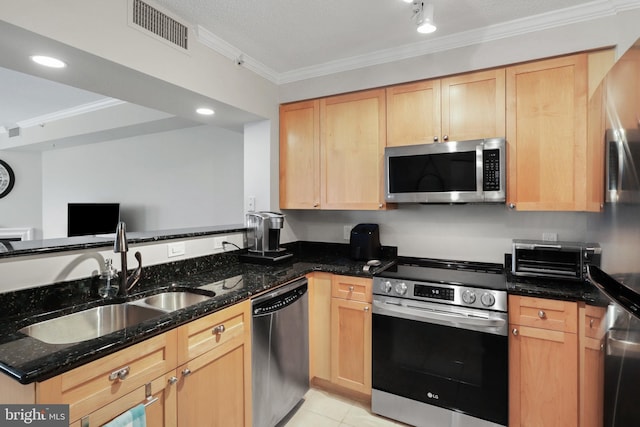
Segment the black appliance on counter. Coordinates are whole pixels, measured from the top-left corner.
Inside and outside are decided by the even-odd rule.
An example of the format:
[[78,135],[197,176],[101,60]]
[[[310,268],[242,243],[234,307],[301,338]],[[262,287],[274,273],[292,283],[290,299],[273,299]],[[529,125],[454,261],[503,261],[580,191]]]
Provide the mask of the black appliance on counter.
[[508,422],[508,336],[507,287],[502,265],[494,264],[400,258],[397,265],[375,275],[373,281],[372,340],[372,412],[416,426],[431,427],[462,426],[487,427],[506,426]]
[[582,281],[586,279],[587,265],[600,265],[601,249],[598,243],[567,242],[553,241],[527,240],[515,239],[512,244],[512,261],[510,271],[512,276],[519,277],[529,277],[537,279],[564,279],[576,281]]
[[378,224],[358,224],[351,230],[350,237],[350,255],[353,260],[368,260],[379,259],[381,256],[382,248],[380,243],[379,230]]

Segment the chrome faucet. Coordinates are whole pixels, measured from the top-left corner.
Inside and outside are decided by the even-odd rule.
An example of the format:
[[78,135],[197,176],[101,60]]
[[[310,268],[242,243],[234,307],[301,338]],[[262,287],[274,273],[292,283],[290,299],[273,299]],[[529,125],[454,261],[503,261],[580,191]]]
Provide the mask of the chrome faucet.
[[114,253],[121,253],[121,270],[119,292],[120,296],[127,296],[129,290],[139,282],[142,276],[142,261],[140,252],[135,252],[135,257],[138,262],[138,266],[131,276],[128,276],[127,267],[127,259],[128,245],[126,235],[126,226],[124,222],[120,221],[117,226],[114,244]]

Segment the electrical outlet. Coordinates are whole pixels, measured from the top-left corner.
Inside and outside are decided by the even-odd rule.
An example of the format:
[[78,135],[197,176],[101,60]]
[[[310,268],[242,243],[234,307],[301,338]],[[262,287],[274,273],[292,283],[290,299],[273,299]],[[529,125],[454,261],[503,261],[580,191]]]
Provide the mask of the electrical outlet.
[[226,239],[225,235],[220,237],[214,237],[214,241],[213,239],[214,245],[214,249],[223,249],[223,243]]
[[558,235],[557,233],[549,232],[543,232],[543,240],[546,241],[551,241],[556,242],[558,239]]
[[249,196],[248,201],[248,211],[250,212],[254,212],[255,210],[256,199],[255,196]]
[[344,240],[350,240],[351,231],[353,227],[354,226],[348,225],[344,225],[343,232],[343,236]]
[[167,255],[169,258],[174,257],[180,256],[185,254],[186,250],[185,246],[185,242],[177,242],[175,243],[169,243],[167,246]]

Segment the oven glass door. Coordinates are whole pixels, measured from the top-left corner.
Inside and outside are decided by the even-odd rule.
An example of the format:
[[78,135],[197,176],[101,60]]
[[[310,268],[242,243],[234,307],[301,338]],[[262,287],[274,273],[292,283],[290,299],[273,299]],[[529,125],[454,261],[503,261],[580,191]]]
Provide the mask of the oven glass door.
[[372,378],[373,388],[404,397],[460,412],[498,424],[507,425],[508,417],[508,338],[505,336],[379,314],[373,313]]

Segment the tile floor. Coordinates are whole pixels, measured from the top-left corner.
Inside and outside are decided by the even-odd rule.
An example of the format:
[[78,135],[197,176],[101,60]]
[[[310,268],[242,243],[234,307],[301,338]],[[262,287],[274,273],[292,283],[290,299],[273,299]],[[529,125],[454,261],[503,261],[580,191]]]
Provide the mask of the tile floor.
[[312,388],[306,393],[304,402],[295,413],[287,420],[280,424],[280,427],[397,427],[406,425],[372,414],[368,405],[339,396],[334,395],[322,390]]

